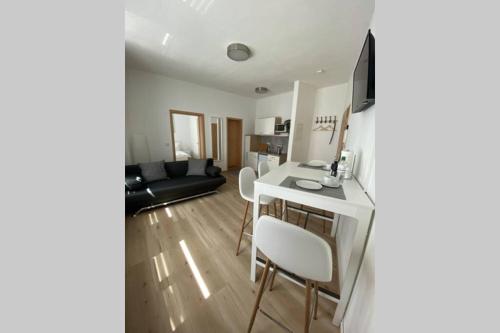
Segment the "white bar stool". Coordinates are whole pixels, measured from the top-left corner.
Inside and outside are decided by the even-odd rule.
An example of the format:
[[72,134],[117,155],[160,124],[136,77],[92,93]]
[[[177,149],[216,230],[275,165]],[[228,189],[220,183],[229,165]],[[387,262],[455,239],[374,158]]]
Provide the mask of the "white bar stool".
[[[244,230],[248,225],[252,221],[253,217],[247,222],[246,221],[247,214],[250,202],[253,204],[254,198],[254,182],[256,179],[255,171],[250,167],[246,167],[241,169],[239,175],[239,189],[241,197],[247,201],[239,238],[236,252],[236,256],[238,256],[241,242]],[[274,197],[265,196],[261,196],[260,201],[260,205],[267,205],[267,214],[269,214],[269,205],[274,201]],[[252,236],[251,233],[247,235]]]
[[[260,178],[266,174],[270,171],[269,165],[268,165],[267,161],[260,161],[258,165],[258,178]],[[274,215],[276,217],[281,218],[282,203],[281,205],[280,214],[278,214],[278,212],[276,204],[276,200],[273,201]],[[280,202],[282,202],[281,199]],[[270,213],[266,214],[269,215],[269,214]]]
[[[292,224],[283,222],[271,216],[261,216],[255,226],[254,240],[258,249],[267,257],[265,266],[247,332],[251,332],[256,315],[264,290],[270,266],[274,264],[306,280],[306,292],[304,332],[308,333],[311,322],[311,310],[315,319],[317,318],[318,295],[318,282],[326,282],[331,281],[333,269],[331,249],[329,245],[325,240],[314,234],[302,228]],[[315,294],[315,299],[313,308],[311,309],[311,285],[314,284]]]

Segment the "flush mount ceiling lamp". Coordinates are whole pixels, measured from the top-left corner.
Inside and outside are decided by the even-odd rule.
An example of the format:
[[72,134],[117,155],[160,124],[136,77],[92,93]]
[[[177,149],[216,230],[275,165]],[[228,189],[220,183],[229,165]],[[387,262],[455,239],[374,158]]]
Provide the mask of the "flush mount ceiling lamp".
[[255,89],[255,93],[260,94],[264,94],[268,92],[270,90],[266,87],[256,87]]
[[240,43],[233,43],[227,46],[227,56],[231,59],[235,61],[244,61],[248,59],[251,55],[250,49],[245,45]]

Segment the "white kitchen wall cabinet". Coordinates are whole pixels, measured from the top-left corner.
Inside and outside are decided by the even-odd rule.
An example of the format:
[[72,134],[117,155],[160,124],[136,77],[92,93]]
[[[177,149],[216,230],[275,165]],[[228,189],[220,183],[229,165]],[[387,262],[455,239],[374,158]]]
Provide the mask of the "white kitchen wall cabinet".
[[260,135],[273,135],[275,134],[274,129],[275,131],[276,117],[268,117],[266,118],[260,118],[256,119],[255,124],[255,134]]

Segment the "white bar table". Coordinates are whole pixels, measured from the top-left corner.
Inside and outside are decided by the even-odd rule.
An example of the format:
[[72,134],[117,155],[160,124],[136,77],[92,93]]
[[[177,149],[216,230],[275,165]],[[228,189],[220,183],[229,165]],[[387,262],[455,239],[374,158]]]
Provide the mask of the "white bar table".
[[[357,222],[351,255],[343,281],[343,285],[340,294],[340,299],[337,305],[332,322],[335,326],[339,326],[343,318],[360,268],[374,213],[374,206],[369,199],[357,181],[353,179],[344,181],[342,185],[346,199],[344,200],[291,188],[280,186],[281,182],[289,176],[319,181],[328,171],[299,167],[299,162],[286,162],[268,173],[254,182],[254,195],[253,216],[259,216],[259,195],[266,195],[285,200],[332,212],[338,215],[353,217]],[[252,237],[251,272],[250,278],[254,283],[256,279],[257,249]],[[253,230],[258,219],[254,219]]]

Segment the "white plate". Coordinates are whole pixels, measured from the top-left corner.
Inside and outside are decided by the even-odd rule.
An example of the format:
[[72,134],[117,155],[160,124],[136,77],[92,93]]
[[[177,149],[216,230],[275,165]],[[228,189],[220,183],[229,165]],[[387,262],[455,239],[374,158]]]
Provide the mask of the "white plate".
[[304,180],[298,180],[297,182],[296,180],[296,185],[302,188],[312,190],[318,190],[322,188],[322,185],[319,183],[314,181]]
[[314,167],[319,167],[327,165],[325,161],[317,160],[312,160],[308,162],[307,161],[307,165]]

